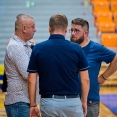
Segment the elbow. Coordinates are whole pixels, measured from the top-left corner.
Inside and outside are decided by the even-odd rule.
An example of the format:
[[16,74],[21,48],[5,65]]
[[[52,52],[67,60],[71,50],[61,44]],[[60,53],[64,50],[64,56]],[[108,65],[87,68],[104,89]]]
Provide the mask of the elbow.
[[28,76],[28,84],[31,84],[32,82],[32,78]]
[[27,78],[29,84],[30,83],[32,82],[32,78],[30,76],[30,72],[28,75],[28,80]]
[[112,62],[117,63],[117,54],[112,61]]
[[110,66],[117,68],[116,63],[117,65],[117,54],[111,62],[110,61]]
[[35,85],[36,85],[37,80],[37,76],[36,73],[29,73],[28,78],[28,84]]
[[90,85],[90,79],[88,77],[86,80],[87,85]]
[[82,80],[81,78],[81,83],[87,85],[91,84],[90,83],[90,81],[89,77],[86,78]]

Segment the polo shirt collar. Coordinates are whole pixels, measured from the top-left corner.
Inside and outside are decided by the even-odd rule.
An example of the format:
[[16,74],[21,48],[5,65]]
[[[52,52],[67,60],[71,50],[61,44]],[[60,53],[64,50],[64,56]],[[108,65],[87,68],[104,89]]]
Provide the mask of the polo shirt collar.
[[14,34],[12,35],[12,39],[13,39],[23,44],[24,46],[29,45],[30,45],[30,42],[29,41],[25,42],[20,39],[19,37]]
[[65,41],[65,36],[64,36],[60,34],[54,34],[50,35],[49,39],[64,39]]

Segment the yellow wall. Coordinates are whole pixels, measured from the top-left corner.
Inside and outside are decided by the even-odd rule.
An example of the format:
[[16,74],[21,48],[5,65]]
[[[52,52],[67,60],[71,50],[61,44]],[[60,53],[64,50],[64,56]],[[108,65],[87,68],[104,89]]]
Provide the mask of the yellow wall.
[[[0,65],[0,75],[3,75],[4,71],[4,65]],[[0,80],[0,85],[3,84],[3,80]]]

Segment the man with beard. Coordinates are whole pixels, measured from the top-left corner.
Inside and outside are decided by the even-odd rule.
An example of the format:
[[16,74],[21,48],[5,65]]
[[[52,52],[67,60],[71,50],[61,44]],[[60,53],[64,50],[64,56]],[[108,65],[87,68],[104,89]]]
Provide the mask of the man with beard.
[[[99,113],[99,101],[100,103],[99,93],[100,85],[98,84],[103,84],[108,78],[111,75],[117,70],[117,57],[116,53],[108,49],[102,45],[92,41],[88,39],[89,29],[89,23],[85,20],[81,18],[77,18],[71,21],[71,30],[70,28],[71,34],[71,38],[70,36],[71,41],[76,43],[80,44],[80,45],[84,51],[86,55],[88,62],[90,66],[90,68],[88,69],[90,81],[90,88],[88,96],[87,107],[88,107],[87,111],[87,117],[98,117]],[[109,67],[98,77],[98,76],[100,69],[101,64],[103,61],[107,63],[110,63]],[[82,93],[81,91],[80,93]]]

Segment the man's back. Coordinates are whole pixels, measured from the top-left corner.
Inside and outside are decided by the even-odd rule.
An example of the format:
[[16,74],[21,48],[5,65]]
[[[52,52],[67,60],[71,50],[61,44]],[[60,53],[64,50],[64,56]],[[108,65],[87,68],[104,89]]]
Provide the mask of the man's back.
[[[39,74],[40,79],[40,94],[46,95],[49,94],[56,94],[60,95],[65,94],[69,95],[74,94],[78,94],[78,88],[79,90],[78,81],[77,75],[79,70],[82,70],[87,69],[88,66],[86,66],[87,62],[81,62],[84,61],[84,54],[80,46],[74,43],[67,40],[65,40],[64,36],[56,34],[57,35],[51,35],[49,39],[49,40],[46,41],[38,44],[34,47],[33,52],[34,50],[34,55],[33,55],[30,57],[34,56],[38,59],[34,62],[37,64],[31,66],[33,66],[37,68],[37,69]],[[47,86],[46,87],[46,88],[43,87]],[[38,66],[38,68],[36,67],[37,66]]]
[[[49,23],[49,29],[50,35],[49,40],[46,41],[36,45],[33,50],[31,56],[28,68],[29,76],[29,93],[31,109],[30,108],[31,115],[35,115],[39,116],[39,112],[36,106],[35,105],[35,93],[36,89],[35,87],[37,74],[39,74],[40,93],[41,95],[41,108],[40,108],[42,116],[49,117],[57,116],[62,117],[83,117],[83,113],[84,111],[84,116],[86,116],[87,110],[87,106],[86,104],[87,100],[87,96],[89,88],[88,68],[88,64],[85,56],[83,51],[80,46],[76,44],[69,41],[65,40],[65,36],[67,31],[68,23],[67,17],[65,15],[61,14],[55,14],[50,18]],[[81,77],[83,95],[82,96],[82,105],[78,94],[78,79],[77,77],[78,71]],[[70,108],[68,105],[70,102]],[[76,109],[73,108],[75,107]],[[82,109],[83,106],[83,111]]]

